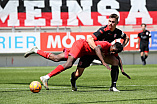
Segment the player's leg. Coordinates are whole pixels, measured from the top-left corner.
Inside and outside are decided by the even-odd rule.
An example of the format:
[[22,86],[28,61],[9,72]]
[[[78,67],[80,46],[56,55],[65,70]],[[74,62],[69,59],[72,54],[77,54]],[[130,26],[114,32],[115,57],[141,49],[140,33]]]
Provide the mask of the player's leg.
[[65,61],[67,62],[62,65],[59,65],[53,70],[51,72],[44,76],[41,76],[40,79],[42,82],[44,86],[47,90],[49,90],[48,85],[48,80],[52,77],[60,73],[69,68],[71,68],[76,59],[72,56],[69,56],[67,61]]
[[48,89],[47,83],[49,78],[50,78],[58,74],[67,69],[72,67],[73,64],[79,56],[81,56],[82,51],[84,43],[83,45],[83,42],[80,40],[76,41],[75,41],[72,46],[70,52],[69,51],[70,56],[68,56],[68,58],[66,62],[67,63],[65,63],[62,65],[60,65],[57,67],[55,69],[45,76],[40,77],[41,81],[42,81],[45,88]]
[[119,60],[113,55],[109,55],[110,56],[106,56],[104,59],[105,62],[111,65],[112,65],[111,68],[112,69],[111,72],[111,86],[109,90],[110,91],[114,91],[119,92],[119,90],[117,90],[116,85],[118,79],[119,71],[118,64],[119,66]]
[[145,57],[143,58],[147,59],[148,57],[148,51],[145,51]]
[[78,64],[77,68],[75,72],[72,72],[71,76],[71,80],[69,81],[71,81],[71,85],[72,91],[77,91],[76,81],[83,73],[85,68],[89,66],[90,66],[90,65],[96,56],[91,56],[87,55],[82,57],[81,57]]
[[50,54],[50,57],[49,55],[48,59],[53,61],[56,62],[62,61],[66,61],[67,59],[65,56],[65,52],[61,53],[57,55],[53,54],[54,53]]
[[74,72],[72,72],[70,82],[71,80],[71,87],[72,91],[77,91],[76,81],[83,73],[85,68],[83,68],[77,67],[76,71]]
[[140,53],[142,64],[145,65],[145,61],[144,54],[145,48],[144,44],[140,44]]
[[63,53],[61,53],[57,55],[53,54],[54,53],[47,52],[40,50],[36,47],[33,47],[32,49],[24,54],[25,59],[26,58],[30,55],[36,53],[45,58],[51,60],[55,62],[64,61],[66,61],[68,57],[69,51],[68,49],[64,49]]
[[140,52],[141,58],[142,63],[144,60],[144,52],[140,51],[142,52]]
[[[72,91],[77,91],[76,81],[83,73],[85,68],[89,66],[90,66],[90,65],[94,59],[98,59],[98,57],[96,56],[92,56],[92,57],[87,55],[82,57],[81,57],[79,61],[78,66],[76,70],[76,71],[71,74],[71,83]],[[120,70],[116,68],[118,68],[119,61],[118,60],[115,56],[111,55],[112,56],[105,56],[104,61],[109,64],[115,66],[117,66],[117,67],[112,67],[114,68],[112,69],[117,71],[112,71],[115,72],[116,74],[119,74],[119,72],[116,72]],[[116,82],[118,78],[116,78],[119,76],[117,75],[117,77],[114,77],[113,76],[113,73],[112,76],[113,77],[112,79],[116,79],[112,81],[115,82]],[[114,89],[112,90],[117,91],[115,90],[119,91],[120,90]]]
[[145,54],[144,57],[145,62],[144,65],[146,65],[146,60],[148,56],[149,50],[148,44],[146,44],[144,54]]

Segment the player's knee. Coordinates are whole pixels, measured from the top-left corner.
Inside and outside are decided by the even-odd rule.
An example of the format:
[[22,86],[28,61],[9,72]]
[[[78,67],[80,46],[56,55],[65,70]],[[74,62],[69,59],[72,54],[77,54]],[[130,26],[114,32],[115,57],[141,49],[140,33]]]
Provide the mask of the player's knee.
[[65,68],[68,69],[72,67],[72,65],[73,64],[69,63],[65,65]]
[[66,64],[65,69],[68,69],[72,67],[72,65],[67,65]]
[[58,59],[60,58],[56,56],[58,55],[51,54],[49,57],[49,59],[55,62],[61,61]]
[[79,77],[83,74],[80,72],[76,72],[75,75],[77,77]]
[[56,54],[53,58],[53,61],[57,62],[61,60],[60,59]]

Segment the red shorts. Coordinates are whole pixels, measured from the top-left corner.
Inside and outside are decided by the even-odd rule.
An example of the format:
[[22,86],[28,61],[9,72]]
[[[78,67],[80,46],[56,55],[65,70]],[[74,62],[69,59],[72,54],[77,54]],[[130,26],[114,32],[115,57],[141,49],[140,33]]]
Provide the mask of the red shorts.
[[70,50],[69,55],[73,56],[75,59],[76,59],[84,55],[85,51],[84,46],[84,42],[81,41],[83,40],[78,40],[74,42]]

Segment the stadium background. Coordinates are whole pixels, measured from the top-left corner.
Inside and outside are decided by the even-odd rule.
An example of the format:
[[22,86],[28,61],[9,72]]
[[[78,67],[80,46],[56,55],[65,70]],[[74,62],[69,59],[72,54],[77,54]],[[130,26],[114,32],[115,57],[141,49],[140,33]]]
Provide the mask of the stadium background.
[[[121,29],[130,37],[130,41],[123,51],[120,55],[122,59],[124,64],[141,64],[139,50],[135,48],[138,33],[141,29],[140,24],[144,23],[148,24],[147,29],[151,31],[152,39],[152,48],[151,46],[147,64],[157,64],[156,60],[157,56],[157,24],[157,20],[156,16],[157,8],[156,6],[157,2],[156,0],[147,1],[149,0],[109,0],[110,2],[107,0],[2,0],[0,3],[0,54],[1,55],[0,62],[0,67],[13,66],[55,66],[62,63],[55,63],[51,61],[43,59],[37,55],[33,55],[25,60],[23,54],[34,46],[38,46],[38,48],[43,50],[52,52],[57,54],[63,50],[63,47],[70,48],[73,42],[80,38],[87,39],[88,35],[92,34],[95,31],[102,26],[107,24],[107,20],[108,16],[112,13],[116,13],[120,16],[119,23],[117,27]],[[120,39],[115,41],[121,41]]]

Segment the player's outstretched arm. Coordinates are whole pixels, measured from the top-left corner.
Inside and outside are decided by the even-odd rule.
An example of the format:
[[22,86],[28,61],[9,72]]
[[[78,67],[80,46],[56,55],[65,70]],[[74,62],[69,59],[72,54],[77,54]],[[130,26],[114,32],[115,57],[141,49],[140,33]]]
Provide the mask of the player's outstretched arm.
[[122,45],[123,47],[124,48],[129,41],[130,40],[128,36],[126,36],[126,38],[124,40]]
[[118,55],[117,58],[119,61],[119,66],[121,70],[121,72],[124,72],[123,67],[122,61],[120,57]]
[[131,79],[131,77],[127,74],[124,72],[122,62],[121,58],[119,56],[117,57],[119,61],[119,66],[123,75],[125,76],[129,79]]
[[101,46],[97,45],[99,46],[97,46],[94,48],[96,55],[97,55],[104,66],[111,71],[111,69],[108,64],[105,63],[103,57],[101,50]]
[[136,47],[138,50],[139,42],[139,38],[137,40]]
[[91,48],[94,49],[96,46],[94,40],[95,39],[91,36],[89,36],[89,38],[87,40],[88,43]]
[[149,40],[149,44],[150,42],[149,47],[153,46],[152,45],[152,40],[150,36]]

